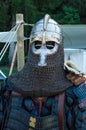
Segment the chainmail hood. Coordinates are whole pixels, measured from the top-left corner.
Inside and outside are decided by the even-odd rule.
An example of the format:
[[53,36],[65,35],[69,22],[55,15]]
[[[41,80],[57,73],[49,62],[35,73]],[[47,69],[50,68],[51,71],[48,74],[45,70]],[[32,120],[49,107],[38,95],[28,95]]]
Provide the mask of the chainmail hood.
[[46,96],[50,96],[55,95],[67,89],[71,84],[67,79],[66,76],[64,69],[64,52],[63,47],[60,43],[57,53],[51,56],[47,56],[47,66],[41,67],[40,68],[37,64],[39,59],[39,57],[38,55],[34,55],[30,49],[29,51],[28,58],[26,63],[24,67],[21,71],[16,73],[16,74],[11,75],[8,79],[8,83],[13,87],[15,91],[22,93],[24,96],[39,97]]

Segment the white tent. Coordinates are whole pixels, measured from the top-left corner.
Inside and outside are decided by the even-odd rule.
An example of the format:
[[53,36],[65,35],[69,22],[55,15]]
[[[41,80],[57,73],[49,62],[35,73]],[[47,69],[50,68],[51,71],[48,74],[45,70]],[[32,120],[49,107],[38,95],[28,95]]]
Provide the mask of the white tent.
[[[10,42],[14,42],[17,41],[17,36],[15,31],[10,31],[12,32],[7,31],[9,32],[0,32],[0,42],[3,43],[7,42],[9,38],[10,37]],[[10,36],[11,36],[13,36],[14,34],[14,36],[12,40]]]
[[64,38],[64,47],[67,48],[72,48],[81,49],[82,47],[82,49],[86,48],[86,25],[62,25],[62,27]]
[[[9,31],[11,32],[8,31],[6,32],[0,32],[0,43],[4,43],[10,41],[10,43],[13,42],[17,42],[17,35],[16,31]],[[24,40],[27,40],[29,38],[24,37]],[[11,40],[12,35],[13,37]]]
[[65,53],[65,61],[70,60],[76,64],[80,70],[86,74],[86,50],[82,49],[67,49],[63,50],[65,51],[64,55]]

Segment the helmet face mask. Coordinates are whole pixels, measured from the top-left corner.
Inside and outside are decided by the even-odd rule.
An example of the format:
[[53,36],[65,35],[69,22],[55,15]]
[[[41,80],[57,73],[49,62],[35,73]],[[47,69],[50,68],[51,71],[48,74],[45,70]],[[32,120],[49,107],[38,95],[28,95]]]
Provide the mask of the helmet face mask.
[[55,54],[58,50],[58,46],[60,46],[58,44],[52,41],[49,41],[44,44],[43,45],[41,41],[34,41],[34,43],[32,45],[32,52],[37,55],[39,55],[40,59],[39,58],[38,66],[46,66],[47,65],[46,60],[46,58],[47,56]]

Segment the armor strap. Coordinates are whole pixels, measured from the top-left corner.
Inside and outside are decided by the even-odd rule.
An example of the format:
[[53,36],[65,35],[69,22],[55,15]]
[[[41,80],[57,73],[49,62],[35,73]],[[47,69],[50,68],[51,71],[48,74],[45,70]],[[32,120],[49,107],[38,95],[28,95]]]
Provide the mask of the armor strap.
[[64,102],[65,96],[65,92],[64,92],[58,95],[58,118],[59,126],[59,130],[64,130]]

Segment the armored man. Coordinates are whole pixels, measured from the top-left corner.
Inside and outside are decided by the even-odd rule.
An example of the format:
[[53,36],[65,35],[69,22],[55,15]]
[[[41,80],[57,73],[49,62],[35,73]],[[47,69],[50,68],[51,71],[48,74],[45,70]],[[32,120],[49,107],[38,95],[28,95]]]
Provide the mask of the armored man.
[[45,17],[37,22],[34,26],[31,32],[30,39],[30,43],[27,62],[22,70],[8,77],[2,85],[1,84],[0,91],[0,130],[86,130],[86,89],[85,78],[83,74],[79,71],[75,65],[70,62],[66,63],[64,67],[64,59],[63,38],[62,31],[60,25],[52,19],[51,19],[49,15],[45,15]]

